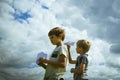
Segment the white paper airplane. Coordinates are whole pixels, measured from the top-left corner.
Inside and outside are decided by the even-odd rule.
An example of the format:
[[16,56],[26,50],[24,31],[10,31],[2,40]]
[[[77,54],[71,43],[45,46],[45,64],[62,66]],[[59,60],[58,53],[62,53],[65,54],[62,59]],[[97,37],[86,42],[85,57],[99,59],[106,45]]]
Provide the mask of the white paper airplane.
[[64,45],[69,45],[73,46],[75,42],[68,41],[70,42],[65,42]]

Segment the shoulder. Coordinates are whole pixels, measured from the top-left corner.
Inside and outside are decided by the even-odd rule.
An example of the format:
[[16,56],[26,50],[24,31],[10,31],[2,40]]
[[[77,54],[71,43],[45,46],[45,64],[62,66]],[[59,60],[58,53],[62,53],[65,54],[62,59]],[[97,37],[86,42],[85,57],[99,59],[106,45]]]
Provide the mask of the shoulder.
[[65,46],[59,46],[59,48],[58,46],[59,50],[67,52],[67,50]]
[[88,54],[85,54],[81,55],[81,58],[87,58],[88,56]]
[[87,58],[88,55],[81,55],[77,57],[77,60],[81,61],[86,60],[88,60],[88,56]]
[[65,46],[59,46],[60,55],[63,55],[67,57],[67,50]]
[[83,55],[82,54],[79,60],[84,63],[88,62],[88,55],[86,54]]
[[65,49],[67,48],[63,45],[58,47],[60,49]]

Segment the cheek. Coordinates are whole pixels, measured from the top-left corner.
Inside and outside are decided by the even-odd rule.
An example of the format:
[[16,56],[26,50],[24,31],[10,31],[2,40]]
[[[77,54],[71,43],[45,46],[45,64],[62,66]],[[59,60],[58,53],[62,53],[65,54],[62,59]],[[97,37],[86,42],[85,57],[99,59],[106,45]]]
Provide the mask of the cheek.
[[78,49],[76,47],[76,52],[78,52]]
[[49,40],[52,42],[52,39]]
[[52,44],[53,43],[56,43],[56,39],[51,39]]
[[55,41],[52,39],[50,39],[51,43],[53,43]]
[[77,52],[77,47],[76,50]]

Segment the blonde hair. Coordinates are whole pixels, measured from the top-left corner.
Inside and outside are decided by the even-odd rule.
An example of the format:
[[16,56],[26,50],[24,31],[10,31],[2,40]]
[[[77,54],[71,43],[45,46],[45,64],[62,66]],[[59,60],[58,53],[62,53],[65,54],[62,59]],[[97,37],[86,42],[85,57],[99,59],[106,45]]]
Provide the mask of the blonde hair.
[[51,29],[48,34],[48,36],[54,35],[58,37],[59,36],[63,37],[62,38],[62,42],[63,41],[65,37],[65,33],[64,29],[63,29],[59,27],[54,27],[56,28]]
[[79,47],[83,47],[82,48],[84,52],[85,53],[89,51],[90,47],[91,46],[89,41],[85,40],[78,40],[76,44],[78,48]]

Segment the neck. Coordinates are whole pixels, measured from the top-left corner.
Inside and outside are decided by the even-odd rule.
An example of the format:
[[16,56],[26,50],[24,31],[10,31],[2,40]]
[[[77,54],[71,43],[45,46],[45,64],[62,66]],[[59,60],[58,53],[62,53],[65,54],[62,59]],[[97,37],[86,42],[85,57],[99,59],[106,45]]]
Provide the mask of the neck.
[[79,55],[84,55],[86,53],[82,53]]

